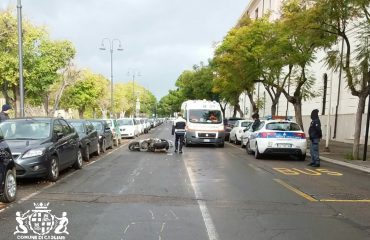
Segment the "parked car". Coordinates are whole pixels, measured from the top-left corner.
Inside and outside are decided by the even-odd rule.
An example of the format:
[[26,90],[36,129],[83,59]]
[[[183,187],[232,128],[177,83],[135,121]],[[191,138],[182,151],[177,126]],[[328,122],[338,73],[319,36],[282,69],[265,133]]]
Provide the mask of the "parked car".
[[115,146],[119,146],[122,142],[121,138],[122,139],[121,133],[119,128],[119,124],[118,124],[116,119],[105,119],[105,120],[108,124],[111,130],[113,135],[114,143]]
[[305,160],[306,156],[307,142],[305,134],[297,123],[289,121],[283,120],[268,120],[261,123],[256,131],[252,132],[246,144],[246,149],[247,153],[251,154],[255,153],[255,158],[257,159],[261,158],[264,154],[272,154],[293,155],[297,156],[301,161]]
[[16,198],[17,189],[16,178],[16,170],[15,163],[12,156],[11,151],[4,138],[3,134],[0,129],[0,184],[1,182],[0,189],[0,201],[6,203],[14,201]]
[[51,181],[57,181],[60,171],[71,166],[77,169],[82,169],[82,155],[79,143],[79,137],[76,131],[64,119],[48,118],[24,118],[20,119],[10,119],[1,123],[0,127],[4,134],[4,138],[7,142],[11,150],[16,166],[16,178],[46,177]]
[[105,120],[89,120],[97,131],[99,136],[100,151],[104,153],[109,148],[113,148],[114,142],[113,135],[111,130],[108,124]]
[[243,120],[243,118],[228,118],[224,120],[225,137],[225,141],[228,141],[229,139],[230,133],[232,129],[234,126],[235,122],[239,120]]
[[86,120],[67,120],[67,121],[77,132],[79,136],[80,142],[80,147],[82,151],[82,156],[85,161],[89,161],[90,159],[90,155],[94,153],[95,154],[99,156],[100,154],[100,147],[98,134],[91,122],[90,122]]
[[230,143],[233,142],[236,144],[240,144],[241,142],[243,132],[244,134],[243,130],[251,126],[253,122],[253,120],[237,120],[234,125],[234,126],[230,132],[229,135],[229,141]]
[[253,129],[252,128],[253,122],[252,125],[251,125],[247,128],[243,130],[243,133],[241,137],[241,146],[243,149],[246,145],[246,144],[249,140],[250,135],[253,133]]
[[118,123],[122,138],[134,138],[139,135],[138,129],[136,128],[135,123],[133,118],[121,118],[123,119],[118,119],[117,122]]

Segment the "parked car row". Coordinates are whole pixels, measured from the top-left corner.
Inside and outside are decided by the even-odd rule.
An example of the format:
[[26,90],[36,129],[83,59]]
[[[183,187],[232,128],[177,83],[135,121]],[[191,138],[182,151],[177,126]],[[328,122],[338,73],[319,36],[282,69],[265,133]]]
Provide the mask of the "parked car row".
[[147,133],[153,128],[164,122],[158,119],[137,118],[120,118],[122,119],[117,119],[117,123],[119,128],[119,132],[120,132],[122,138],[134,138],[142,134],[146,134]]
[[237,120],[234,125],[234,126],[230,132],[229,141],[242,146],[240,147],[245,147],[248,154],[254,154],[255,158],[259,159],[268,154],[279,155],[292,155],[303,161],[306,157],[307,143],[306,137],[300,126],[296,123],[292,121],[279,119],[281,120],[262,120],[255,131],[252,128],[253,120]]
[[157,126],[164,121],[156,119],[147,119],[141,118],[129,119],[81,119],[43,118],[21,118],[17,119],[10,119],[0,123],[0,201],[5,202],[15,201],[17,188],[16,179],[27,178],[45,178],[51,181],[58,181],[60,171],[70,167],[80,170],[83,166],[83,160],[88,162],[93,155],[98,156],[110,149],[121,144],[122,138],[129,137],[135,137],[141,134],[146,133],[152,128]]

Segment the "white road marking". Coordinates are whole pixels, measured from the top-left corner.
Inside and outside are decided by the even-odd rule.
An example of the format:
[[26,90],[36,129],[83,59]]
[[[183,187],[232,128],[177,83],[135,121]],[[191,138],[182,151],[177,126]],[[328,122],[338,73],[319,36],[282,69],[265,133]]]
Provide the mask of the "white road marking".
[[248,164],[250,167],[259,172],[263,172],[263,170],[256,166],[252,164]]
[[175,218],[177,221],[179,219],[175,213],[173,212],[175,211],[169,210],[170,212]]
[[157,239],[161,240],[163,238],[161,236],[163,231],[166,224],[167,223],[163,222],[162,225],[159,235],[159,238]]
[[154,214],[152,210],[149,210],[149,211],[151,215],[152,220],[154,220],[155,219]]
[[219,240],[219,237],[212,219],[208,209],[205,201],[200,199],[203,199],[203,196],[196,182],[196,180],[194,176],[190,167],[187,167],[186,162],[185,163],[185,164],[191,184],[196,198],[202,215],[206,228],[209,240]]

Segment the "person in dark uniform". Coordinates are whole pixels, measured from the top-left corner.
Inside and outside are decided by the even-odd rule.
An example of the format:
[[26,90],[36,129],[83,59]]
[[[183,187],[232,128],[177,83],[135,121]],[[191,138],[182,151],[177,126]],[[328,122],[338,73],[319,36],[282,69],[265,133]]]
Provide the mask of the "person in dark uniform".
[[319,111],[318,109],[314,109],[311,113],[311,118],[312,120],[309,129],[309,136],[311,143],[310,151],[311,157],[311,163],[307,165],[314,167],[320,167],[319,148],[319,144],[320,140],[322,137],[322,133],[320,120],[318,115]]
[[254,113],[252,116],[252,118],[254,121],[252,125],[252,130],[255,131],[257,130],[260,124],[261,123],[259,119],[259,115],[258,113]]
[[182,153],[182,149],[184,140],[186,123],[186,120],[183,118],[181,112],[180,114],[179,112],[178,117],[174,122],[172,128],[172,135],[175,135],[175,152],[176,154],[178,150],[180,154]]
[[12,109],[12,107],[8,104],[4,104],[2,107],[2,111],[0,113],[0,122],[2,122],[8,119],[9,119],[9,114]]

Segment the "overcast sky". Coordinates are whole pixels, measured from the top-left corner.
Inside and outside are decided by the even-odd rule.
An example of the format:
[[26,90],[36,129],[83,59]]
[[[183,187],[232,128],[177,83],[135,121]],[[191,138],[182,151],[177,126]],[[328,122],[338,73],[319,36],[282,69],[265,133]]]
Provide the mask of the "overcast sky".
[[[227,32],[237,21],[248,4],[249,0],[22,0],[24,17],[39,25],[45,25],[49,30],[53,39],[67,39],[73,42],[77,50],[77,63],[80,68],[88,68],[95,72],[100,73],[110,79],[110,60],[109,51],[100,51],[99,47],[104,37],[121,39],[124,51],[114,51],[114,82],[127,82],[133,77],[128,75],[130,68],[140,72],[141,76],[137,78],[138,83],[147,88],[159,99],[167,94],[169,89],[174,89],[176,81],[181,72],[202,61],[207,62],[213,55],[213,44],[222,40]],[[10,4],[15,6],[17,0],[0,0],[3,8]]]

